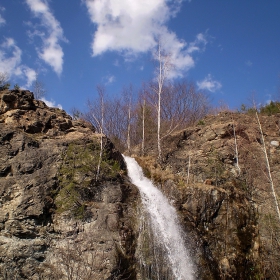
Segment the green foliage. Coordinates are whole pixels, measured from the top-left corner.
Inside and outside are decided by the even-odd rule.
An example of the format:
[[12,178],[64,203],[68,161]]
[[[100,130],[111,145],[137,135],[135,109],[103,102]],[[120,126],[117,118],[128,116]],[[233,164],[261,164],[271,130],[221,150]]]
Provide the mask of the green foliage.
[[20,88],[21,87],[17,84],[15,84],[14,87],[15,90],[19,90]]
[[[83,219],[87,214],[87,205],[93,198],[100,181],[96,181],[96,176],[98,161],[99,161],[100,147],[97,143],[89,143],[79,144],[72,143],[68,147],[63,159],[63,162],[59,170],[59,187],[55,200],[58,214],[66,211],[70,211],[71,215],[78,219]],[[101,167],[100,171],[99,180],[109,180],[117,177],[120,172],[120,167],[119,163],[113,160],[107,160],[106,153],[101,163]]]
[[[276,101],[271,101],[269,104],[261,106],[257,111],[259,111],[260,114],[269,115],[269,116],[275,114],[280,113],[280,102]],[[242,104],[240,110],[241,113],[254,114],[256,113],[256,109],[253,107],[249,107],[244,104]]]
[[7,83],[3,84],[1,87],[0,85],[0,90],[5,90],[9,89],[10,85],[10,83]]
[[203,120],[199,120],[197,124],[198,125],[205,125],[205,122]]
[[261,107],[260,109],[260,113],[263,114],[267,115],[271,115],[275,114],[280,113],[280,102],[275,102],[271,101],[270,103],[266,105]]
[[241,113],[246,113],[252,115],[250,114],[255,114],[256,110],[254,107],[248,107],[247,105],[243,104],[242,103],[240,110]]

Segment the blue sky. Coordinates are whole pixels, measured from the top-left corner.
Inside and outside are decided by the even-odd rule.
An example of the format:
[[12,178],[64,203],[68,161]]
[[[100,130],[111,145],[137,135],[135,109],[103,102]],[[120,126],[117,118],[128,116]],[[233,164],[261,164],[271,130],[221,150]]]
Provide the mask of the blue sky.
[[208,92],[213,104],[226,103],[232,109],[239,108],[242,103],[249,103],[253,92],[256,102],[263,103],[276,98],[280,85],[280,0],[274,0],[112,0],[1,0],[0,7],[0,72],[7,72],[10,76],[11,85],[18,84],[22,87],[31,89],[37,72],[47,91],[46,99],[56,105],[60,104],[68,113],[73,106],[85,111],[87,99],[94,98],[97,84],[106,85],[108,95],[118,95],[124,87],[132,83],[137,90],[144,81],[152,80],[154,73],[153,56],[156,46],[156,38],[160,37],[164,48],[170,55],[174,66],[169,78],[178,79],[185,78]]

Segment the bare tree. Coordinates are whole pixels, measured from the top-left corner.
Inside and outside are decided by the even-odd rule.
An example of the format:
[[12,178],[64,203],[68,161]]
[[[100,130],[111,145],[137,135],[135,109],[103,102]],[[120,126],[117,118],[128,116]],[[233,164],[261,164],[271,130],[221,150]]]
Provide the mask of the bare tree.
[[236,134],[235,125],[233,117],[232,116],[233,130],[234,137],[235,149],[235,154],[236,162],[236,166],[238,170],[238,175],[240,175],[241,171],[239,164],[239,155],[238,150],[237,139]]
[[131,149],[131,128],[132,110],[132,101],[133,89],[131,84],[128,88],[124,88],[123,91],[124,99],[124,103],[123,107],[126,112],[127,110],[127,115],[126,119],[127,125],[127,140],[126,138],[127,150],[130,155]]
[[141,153],[143,157],[145,153],[145,125],[146,109],[146,99],[144,98],[142,106],[142,136]]
[[156,86],[153,86],[152,89],[157,96],[157,104],[156,108],[157,112],[157,140],[158,156],[158,160],[161,161],[162,160],[161,139],[161,112],[162,106],[161,101],[162,103],[163,88],[166,81],[168,77],[168,74],[170,71],[174,66],[171,62],[171,55],[167,54],[163,49],[162,42],[160,38],[158,40],[157,48],[157,52],[155,55],[155,60],[157,61],[156,74]]
[[86,119],[90,121],[93,124],[100,135],[100,151],[97,169],[96,176],[96,180],[97,182],[100,173],[100,169],[102,160],[104,144],[103,142],[104,132],[104,122],[105,104],[104,97],[105,93],[105,89],[103,86],[99,85],[98,87],[97,85],[98,98],[99,99],[94,102],[88,101],[88,105],[89,111],[86,115]]
[[209,101],[206,95],[202,92],[197,91],[195,85],[186,81],[182,81],[184,82],[170,83],[164,86],[164,96],[162,99],[162,120],[163,132],[161,137],[162,139],[169,135],[176,130],[180,129],[190,124],[194,124],[198,120],[204,117],[208,112],[210,107],[209,105]]
[[268,156],[266,147],[264,137],[262,128],[258,114],[258,112],[256,109],[256,116],[259,128],[261,134],[262,144],[262,150],[264,154],[266,162],[266,166],[268,175],[268,179],[271,187],[272,193],[274,200],[277,213],[279,221],[280,223],[280,213],[279,206],[276,193],[275,191],[274,184],[271,172],[271,169]]
[[10,85],[8,82],[9,78],[9,76],[7,72],[0,72],[0,89],[8,89]]
[[83,115],[81,111],[75,107],[73,107],[70,109],[70,113],[73,119],[76,120],[77,120],[83,116],[81,115]]
[[[204,92],[198,91],[194,83],[184,81],[179,82],[166,82],[162,88],[161,102],[160,135],[160,145],[162,140],[174,132],[184,128],[185,127],[193,124],[204,117],[210,111],[210,103],[208,97]],[[148,85],[143,85],[144,89],[141,97],[142,101],[145,97],[146,102],[153,107],[156,112],[157,117],[158,115],[158,97],[153,89],[157,89],[157,84],[152,82]],[[147,121],[148,116],[144,117]]]
[[43,84],[38,78],[38,74],[36,74],[36,79],[33,84],[33,88],[34,98],[36,99],[40,99],[44,97],[46,93],[46,92],[45,88]]

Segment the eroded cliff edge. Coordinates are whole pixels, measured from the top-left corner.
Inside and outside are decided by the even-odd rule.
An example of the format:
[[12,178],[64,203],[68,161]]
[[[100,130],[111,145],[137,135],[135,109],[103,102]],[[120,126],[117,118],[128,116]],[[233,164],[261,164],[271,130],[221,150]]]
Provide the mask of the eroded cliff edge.
[[137,189],[129,183],[124,175],[125,167],[121,154],[115,150],[113,145],[107,138],[100,174],[96,179],[96,169],[100,147],[100,136],[89,123],[73,120],[62,110],[47,107],[43,102],[34,99],[32,92],[19,90],[6,90],[0,92],[0,279],[62,279],[62,275],[75,277],[79,279],[136,279],[134,254],[135,248],[135,225],[136,205],[139,198]]

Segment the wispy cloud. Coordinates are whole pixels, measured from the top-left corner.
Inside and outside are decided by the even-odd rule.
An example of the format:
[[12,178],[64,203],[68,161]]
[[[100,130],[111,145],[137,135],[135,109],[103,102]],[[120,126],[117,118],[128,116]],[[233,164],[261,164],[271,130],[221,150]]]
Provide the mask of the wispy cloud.
[[1,13],[5,11],[5,8],[0,6],[0,27],[4,25],[5,25],[6,21],[1,14]]
[[254,64],[249,60],[248,60],[244,63],[249,67],[250,67]]
[[9,73],[10,76],[14,70],[20,65],[21,61],[21,57],[22,53],[21,49],[17,46],[13,38],[6,38],[4,42],[0,45],[0,71]]
[[53,100],[50,101],[46,99],[44,97],[40,99],[44,102],[45,102],[45,104],[49,107],[55,107],[61,109],[62,109],[62,105],[60,104],[55,104],[57,103]]
[[215,92],[221,89],[222,85],[220,82],[213,80],[212,76],[209,74],[201,81],[197,82],[198,88],[203,90],[207,90],[211,92]]
[[23,79],[25,84],[23,87],[30,87],[36,78],[36,73],[34,69],[28,67],[28,66],[21,64],[21,59],[22,53],[21,49],[17,46],[15,40],[12,38],[6,38],[4,42],[0,45],[0,72],[6,72],[12,78]]
[[168,29],[166,25],[169,19],[178,13],[182,0],[176,0],[172,1],[166,0],[139,0],[135,1],[127,0],[83,0],[88,10],[91,20],[97,27],[92,44],[92,55],[97,56],[109,51],[116,51],[128,56],[134,56],[138,54],[153,51],[157,44],[157,39],[161,38],[165,52],[171,55],[173,63],[176,69],[172,72],[173,77],[182,75],[182,72],[188,70],[195,65],[194,60],[191,55],[196,51],[202,50],[207,41],[203,34],[198,34],[194,42],[188,44],[184,41],[179,39],[176,34]]
[[44,29],[44,31],[36,30],[31,34],[40,36],[43,42],[43,44],[41,48],[37,50],[39,57],[46,63],[52,67],[55,72],[59,75],[62,73],[63,67],[63,57],[64,55],[63,50],[59,43],[62,41],[67,41],[64,37],[62,28],[61,28],[60,24],[56,19],[49,8],[47,0],[26,0],[26,2],[34,16],[39,18]]
[[113,81],[114,83],[116,79],[114,75],[109,75],[104,78],[105,82],[105,85],[108,85],[113,83]]

